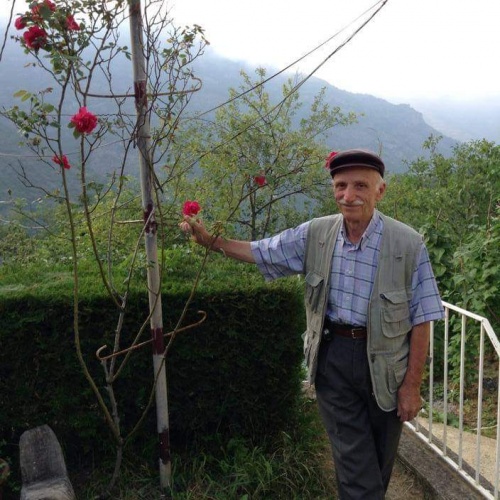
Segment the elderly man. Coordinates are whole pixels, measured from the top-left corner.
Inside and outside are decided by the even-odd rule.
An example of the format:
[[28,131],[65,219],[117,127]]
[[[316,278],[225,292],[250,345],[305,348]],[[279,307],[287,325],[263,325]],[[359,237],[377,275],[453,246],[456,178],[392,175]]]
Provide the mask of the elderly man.
[[411,228],[380,213],[375,207],[385,194],[384,163],[379,156],[369,151],[355,149],[329,154],[327,165],[333,180],[333,193],[341,213],[312,220],[267,239],[251,242],[213,238],[199,222],[187,217],[181,226],[198,243],[236,259],[256,264],[267,280],[294,274],[305,274],[305,303],[307,318],[304,349],[310,381],[315,384],[318,404],[331,443],[340,499],[383,499],[390,480],[403,422],[414,419],[421,407],[420,387],[428,350],[430,321],[443,318],[443,309],[427,251],[420,235]]

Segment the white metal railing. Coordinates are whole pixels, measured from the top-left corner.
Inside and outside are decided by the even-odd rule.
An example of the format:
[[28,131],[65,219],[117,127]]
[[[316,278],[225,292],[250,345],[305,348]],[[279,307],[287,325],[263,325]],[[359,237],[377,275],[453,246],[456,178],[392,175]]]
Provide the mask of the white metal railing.
[[[423,412],[412,422],[405,424],[412,430],[429,446],[452,466],[461,476],[487,498],[497,500],[499,495],[500,443],[500,352],[500,343],[489,321],[485,318],[443,301],[445,312],[444,329],[442,333],[442,349],[443,367],[435,367],[434,359],[439,355],[436,344],[441,338],[436,338],[436,324],[431,324],[429,387],[428,416]],[[449,351],[451,322],[455,322],[455,317],[460,320],[460,355],[458,407],[455,411],[451,406],[455,404],[449,384]],[[483,408],[485,401],[484,382],[486,360],[488,369],[494,374],[496,382],[491,384],[496,392],[496,422],[487,426],[490,430],[496,428],[496,439],[482,436]],[[464,405],[471,407],[477,404],[477,419],[474,431],[464,431]],[[466,387],[466,365],[473,362],[477,372],[477,390],[474,385]],[[475,337],[468,335],[472,329],[480,327],[479,340],[472,344]],[[442,399],[435,397],[437,386],[442,382]],[[458,412],[458,428],[450,425],[451,416],[456,417]],[[486,349],[484,344],[487,339],[489,359],[485,359]],[[489,388],[488,393],[494,402],[495,393]],[[478,348],[468,356],[472,346]],[[468,319],[474,320],[473,327],[469,324]],[[466,388],[469,398],[465,400]],[[474,393],[474,399],[469,396]],[[439,418],[433,418],[439,413]]]

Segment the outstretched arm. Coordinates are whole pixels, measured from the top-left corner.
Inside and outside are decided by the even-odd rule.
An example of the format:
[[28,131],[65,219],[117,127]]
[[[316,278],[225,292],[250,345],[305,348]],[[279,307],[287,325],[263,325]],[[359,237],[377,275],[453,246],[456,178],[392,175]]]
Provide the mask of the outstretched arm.
[[410,421],[416,417],[421,407],[421,399],[420,390],[423,374],[428,352],[430,333],[430,323],[426,322],[414,326],[411,333],[409,358],[407,371],[403,381],[398,391],[397,408],[397,413],[401,421]]
[[188,216],[184,216],[184,220],[180,225],[181,230],[188,234],[191,234],[193,241],[213,251],[218,251],[222,253],[226,256],[234,259],[250,263],[255,263],[253,255],[251,251],[251,244],[247,241],[225,239],[219,236],[215,237],[207,231],[202,222]]

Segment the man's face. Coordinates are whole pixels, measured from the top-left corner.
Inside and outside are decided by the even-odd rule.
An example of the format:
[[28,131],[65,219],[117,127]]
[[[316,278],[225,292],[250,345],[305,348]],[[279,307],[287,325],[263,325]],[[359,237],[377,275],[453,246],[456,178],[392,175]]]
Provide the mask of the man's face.
[[353,167],[340,171],[334,175],[333,182],[333,190],[336,201],[347,223],[364,223],[368,224],[374,212],[377,202],[382,199],[385,191],[386,184],[376,170],[364,167]]

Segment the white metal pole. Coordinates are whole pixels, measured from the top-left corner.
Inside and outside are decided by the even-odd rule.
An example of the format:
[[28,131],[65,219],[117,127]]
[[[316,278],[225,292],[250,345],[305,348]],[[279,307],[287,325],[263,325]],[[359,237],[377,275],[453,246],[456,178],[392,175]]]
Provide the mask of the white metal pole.
[[148,109],[146,60],[144,52],[143,32],[144,32],[141,4],[141,0],[129,0],[130,25],[136,111],[137,115],[136,138],[139,152],[143,215],[145,226],[145,245],[147,261],[147,276],[149,300],[151,333],[153,342],[153,362],[155,381],[155,396],[160,455],[159,460],[160,484],[163,496],[169,489],[171,478],[171,465],[168,408],[166,373],[164,358],[164,345],[160,278],[157,242],[157,223],[155,217],[155,200],[153,194],[153,174],[150,143],[150,114]]

